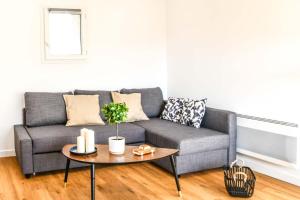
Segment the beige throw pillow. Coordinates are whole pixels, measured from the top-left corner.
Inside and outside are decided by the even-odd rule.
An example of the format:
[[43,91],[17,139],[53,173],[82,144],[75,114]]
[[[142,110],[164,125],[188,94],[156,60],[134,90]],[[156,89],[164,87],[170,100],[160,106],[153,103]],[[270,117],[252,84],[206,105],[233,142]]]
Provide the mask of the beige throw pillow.
[[101,118],[100,116],[99,95],[63,95],[65,101],[66,107],[67,118],[68,120],[66,126],[88,125],[103,125],[105,124]]
[[112,92],[112,98],[114,103],[124,103],[127,105],[128,109],[127,119],[126,122],[131,122],[145,120],[149,120],[149,119],[144,112],[142,108],[141,101],[141,95],[140,93],[122,94],[121,94],[117,92]]

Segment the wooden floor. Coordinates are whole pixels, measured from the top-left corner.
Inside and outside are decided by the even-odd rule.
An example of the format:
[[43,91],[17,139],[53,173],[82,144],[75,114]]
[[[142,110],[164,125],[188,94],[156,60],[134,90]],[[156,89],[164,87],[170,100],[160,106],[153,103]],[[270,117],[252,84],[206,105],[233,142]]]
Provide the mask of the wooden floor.
[[[133,200],[137,199],[146,200],[176,200],[180,199],[177,195],[175,183],[173,178],[170,174],[151,164],[147,163],[137,164],[119,166],[97,167],[96,172],[96,199],[107,200]],[[63,183],[64,173],[63,171],[38,175],[29,179],[24,178],[21,173],[15,157],[9,158],[0,158],[0,199],[11,200],[17,199],[24,200],[73,200],[77,199],[84,200],[90,198],[90,182],[88,169],[71,170],[67,188],[64,188]],[[235,199],[229,197],[224,187],[222,169],[213,170],[185,175],[180,178],[183,194],[183,199],[188,200],[198,199],[208,200]],[[260,174],[256,173],[257,180],[256,189],[254,195],[251,199],[272,200],[287,200],[300,199],[300,188],[274,179]]]

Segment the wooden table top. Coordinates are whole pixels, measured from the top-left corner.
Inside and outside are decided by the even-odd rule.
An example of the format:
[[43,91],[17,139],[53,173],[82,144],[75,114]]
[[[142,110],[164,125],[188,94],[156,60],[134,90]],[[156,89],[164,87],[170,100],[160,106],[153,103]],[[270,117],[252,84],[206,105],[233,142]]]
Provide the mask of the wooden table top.
[[137,146],[128,146],[126,145],[125,149],[125,153],[121,155],[114,155],[110,153],[109,154],[108,145],[95,145],[97,148],[97,153],[89,155],[77,155],[70,153],[70,148],[71,148],[76,145],[74,144],[68,144],[63,147],[62,152],[66,157],[72,160],[84,163],[99,164],[121,164],[130,163],[143,162],[150,161],[167,157],[174,154],[178,152],[178,150],[176,149],[160,148],[154,148],[156,149],[154,153],[152,154],[146,154],[142,156],[139,156],[132,153],[133,149],[137,148]]

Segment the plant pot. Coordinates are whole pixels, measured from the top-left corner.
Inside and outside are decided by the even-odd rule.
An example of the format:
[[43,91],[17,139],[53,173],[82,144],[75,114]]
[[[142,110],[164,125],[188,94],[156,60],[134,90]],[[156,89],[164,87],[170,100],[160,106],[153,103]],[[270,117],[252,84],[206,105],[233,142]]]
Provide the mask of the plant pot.
[[125,149],[125,138],[123,137],[111,136],[113,137],[109,137],[108,141],[109,145],[109,152],[112,154],[116,155],[120,155],[124,153]]

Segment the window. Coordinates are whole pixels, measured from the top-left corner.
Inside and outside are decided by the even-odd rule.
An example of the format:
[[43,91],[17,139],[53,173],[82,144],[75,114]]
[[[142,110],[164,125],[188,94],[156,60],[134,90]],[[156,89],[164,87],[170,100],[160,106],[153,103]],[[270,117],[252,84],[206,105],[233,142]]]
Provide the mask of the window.
[[47,8],[45,12],[44,25],[45,23],[45,35],[44,39],[45,60],[55,60],[78,59],[82,59],[86,57],[87,52],[85,44],[85,24],[86,14],[80,9],[71,9],[51,8]]

